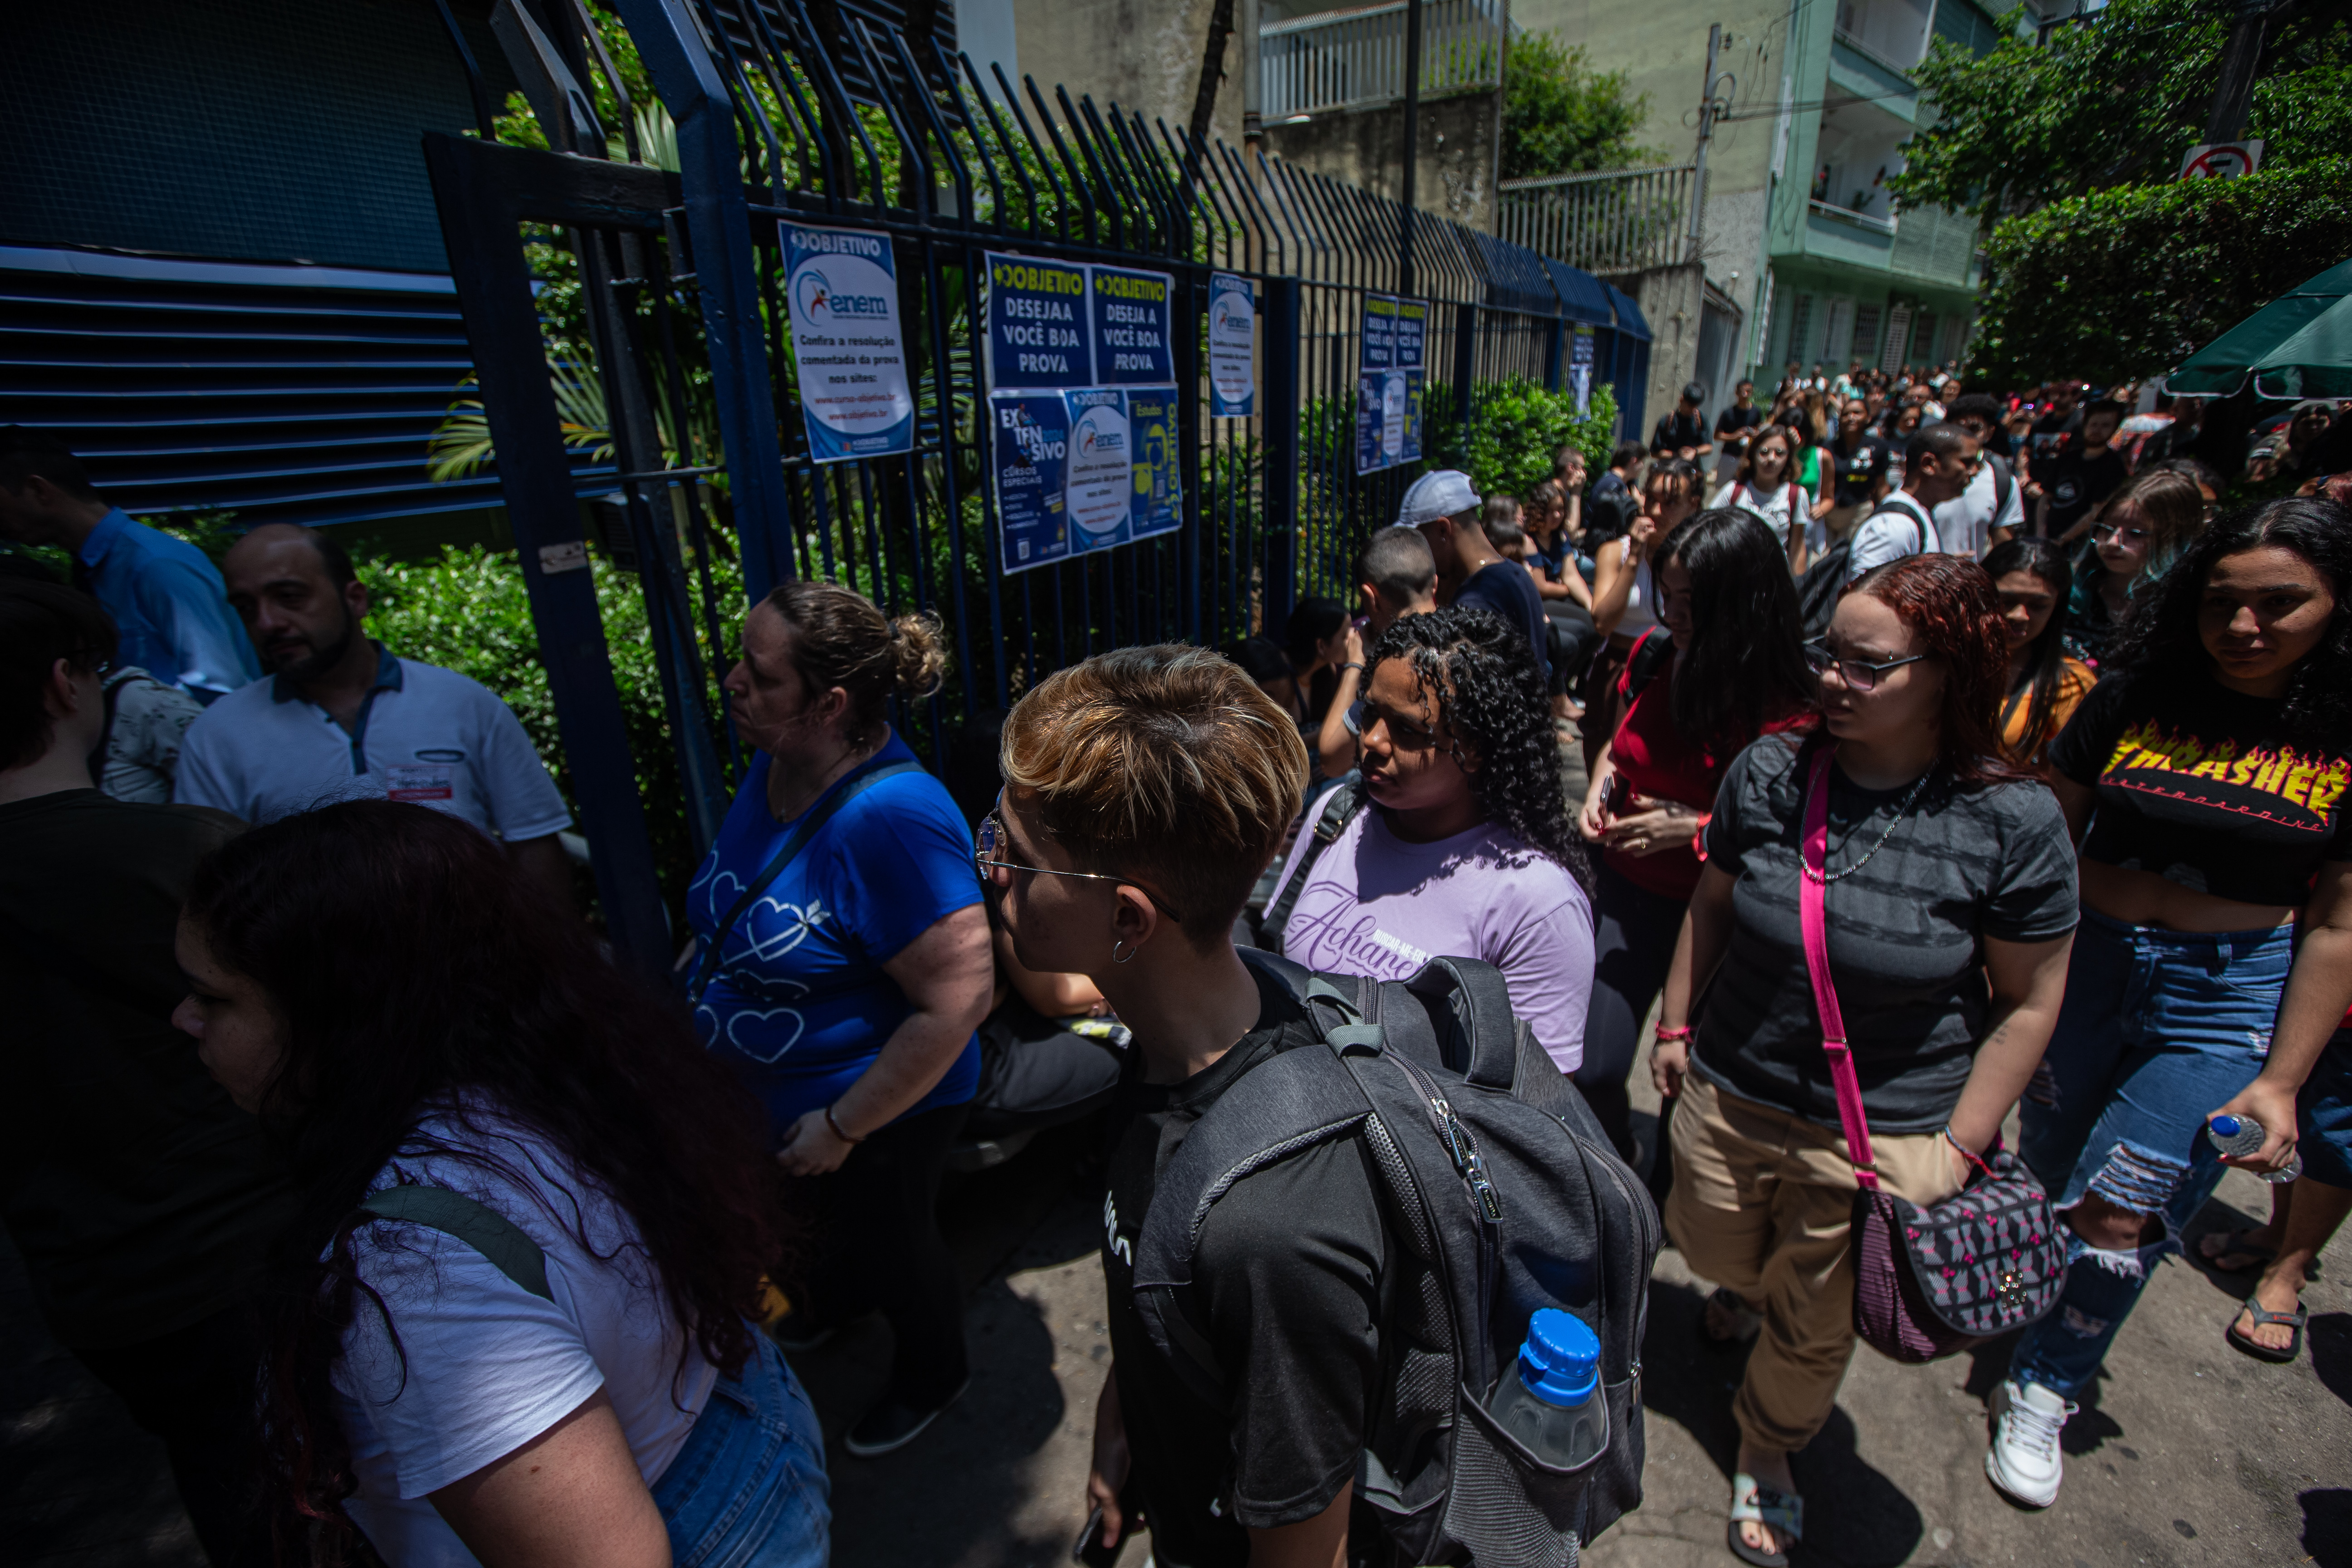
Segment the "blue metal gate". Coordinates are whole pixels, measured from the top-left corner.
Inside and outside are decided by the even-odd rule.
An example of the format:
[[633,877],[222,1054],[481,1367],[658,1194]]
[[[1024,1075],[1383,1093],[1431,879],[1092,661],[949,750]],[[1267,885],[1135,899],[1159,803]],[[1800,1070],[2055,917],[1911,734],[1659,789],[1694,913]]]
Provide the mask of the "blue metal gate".
[[[1352,556],[1369,528],[1389,521],[1419,464],[1359,476],[1351,414],[1362,299],[1396,289],[1401,208],[1341,183],[995,71],[822,0],[613,0],[667,118],[643,113],[582,11],[551,5],[536,103],[551,152],[429,134],[426,156],[604,911],[616,949],[651,967],[671,946],[646,832],[646,809],[682,809],[698,855],[723,814],[739,767],[717,689],[745,602],[793,575],[843,580],[886,606],[939,614],[954,658],[946,688],[899,726],[935,765],[961,719],[1008,703],[1049,671],[1111,646],[1166,639],[1217,644],[1280,625],[1301,593],[1349,594]],[[1009,575],[1001,568],[987,444],[981,258],[989,249],[1171,274],[1181,526],[1153,538]],[[818,463],[799,417],[779,223],[835,222],[889,237],[917,411],[910,455]],[[575,504],[526,240],[570,247],[617,455],[617,542],[636,563],[661,667],[684,802],[640,801],[587,567],[590,528]],[[1561,339],[1605,293],[1523,248],[1423,214],[1414,222],[1417,290],[1433,302],[1427,348],[1431,424],[1468,421],[1476,386],[1517,375],[1560,384]],[[1220,271],[1251,278],[1260,307],[1256,417],[1211,417],[1203,357],[1210,279]],[[650,166],[656,130],[675,139],[675,173]],[[597,120],[592,70],[622,124]],[[1621,353],[1596,367],[1603,383],[1632,367]],[[710,409],[716,439],[697,433],[696,407]]]

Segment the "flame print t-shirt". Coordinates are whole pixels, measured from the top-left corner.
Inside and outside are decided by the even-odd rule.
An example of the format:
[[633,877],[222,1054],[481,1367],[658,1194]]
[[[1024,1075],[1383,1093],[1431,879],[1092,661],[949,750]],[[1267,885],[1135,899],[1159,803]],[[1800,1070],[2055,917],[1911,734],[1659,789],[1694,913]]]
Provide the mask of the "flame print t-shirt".
[[[945,787],[925,772],[884,779],[852,800],[827,822],[735,923],[724,941],[720,964],[693,1017],[704,1044],[734,1067],[767,1106],[775,1138],[804,1112],[830,1103],[860,1077],[912,1008],[882,966],[939,920],[982,900],[972,868],[971,836]],[[794,822],[778,823],[766,808],[770,758],[762,752],[754,761],[712,847],[689,887],[686,910],[698,942],[704,943],[789,837]],[[933,1090],[906,1113],[967,1102],[976,1091],[980,1058],[975,1036]],[[895,733],[877,754],[879,761],[915,760]]]
[[2152,873],[2193,890],[2248,904],[2296,907],[2305,902],[2312,877],[2323,862],[2352,859],[2352,828],[2344,811],[2352,763],[2344,744],[2315,745],[2289,737],[2281,721],[2283,703],[2230,692],[2208,674],[2192,680],[2118,678],[2101,682],[2083,702],[2049,752],[2051,763],[2064,776],[2097,793],[2097,810],[2082,851],[2090,860]]

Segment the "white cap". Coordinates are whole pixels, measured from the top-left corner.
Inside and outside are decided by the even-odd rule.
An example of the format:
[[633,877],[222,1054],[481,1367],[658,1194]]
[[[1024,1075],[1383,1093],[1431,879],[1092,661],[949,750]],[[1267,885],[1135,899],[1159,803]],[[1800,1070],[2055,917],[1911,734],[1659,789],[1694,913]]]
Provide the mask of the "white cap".
[[1443,469],[1425,474],[1410,487],[1401,500],[1398,521],[1401,525],[1413,527],[1480,507],[1482,498],[1474,490],[1469,476],[1458,470]]

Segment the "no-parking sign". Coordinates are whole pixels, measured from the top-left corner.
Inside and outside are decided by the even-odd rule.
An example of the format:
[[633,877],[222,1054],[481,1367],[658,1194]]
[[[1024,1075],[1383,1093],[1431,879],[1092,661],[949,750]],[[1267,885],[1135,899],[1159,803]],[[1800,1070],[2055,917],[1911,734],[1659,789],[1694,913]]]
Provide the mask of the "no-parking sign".
[[2184,158],[2179,175],[2180,179],[2228,179],[2252,174],[2259,167],[2263,143],[2260,139],[2237,142],[2201,144],[2192,147]]

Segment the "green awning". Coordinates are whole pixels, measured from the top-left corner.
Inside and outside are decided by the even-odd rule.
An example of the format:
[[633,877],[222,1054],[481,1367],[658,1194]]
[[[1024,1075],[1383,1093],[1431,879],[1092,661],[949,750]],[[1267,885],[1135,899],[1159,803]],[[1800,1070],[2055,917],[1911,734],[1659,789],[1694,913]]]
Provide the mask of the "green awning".
[[2347,260],[2311,279],[2228,331],[2174,370],[2165,381],[2168,393],[2218,396],[2233,395],[2252,375],[2257,394],[2267,398],[2352,397],[2352,260]]

